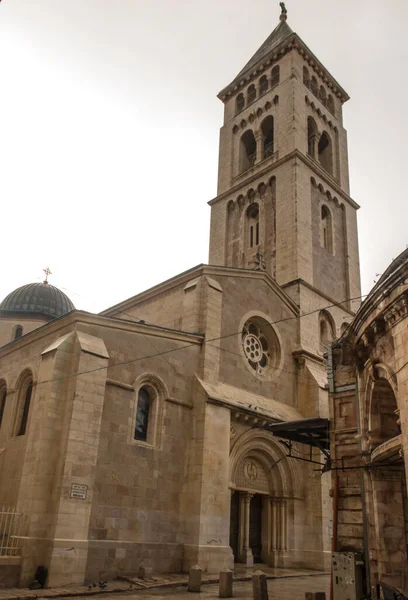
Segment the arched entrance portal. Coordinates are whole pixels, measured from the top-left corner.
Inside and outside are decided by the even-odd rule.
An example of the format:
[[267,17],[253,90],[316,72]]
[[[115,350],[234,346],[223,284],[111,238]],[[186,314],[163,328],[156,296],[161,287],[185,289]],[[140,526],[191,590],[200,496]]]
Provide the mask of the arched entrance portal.
[[289,544],[289,532],[293,519],[293,507],[291,503],[295,495],[294,483],[301,485],[301,476],[294,461],[289,463],[281,447],[267,432],[250,430],[246,432],[238,439],[231,452],[230,465],[231,506],[230,517],[230,544],[236,561],[250,566],[258,562],[266,563],[272,566],[282,566]]

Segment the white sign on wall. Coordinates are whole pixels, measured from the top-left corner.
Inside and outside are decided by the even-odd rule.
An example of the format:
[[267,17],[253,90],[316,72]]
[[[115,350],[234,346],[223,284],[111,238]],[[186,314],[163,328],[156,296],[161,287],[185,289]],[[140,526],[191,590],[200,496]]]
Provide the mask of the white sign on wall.
[[77,484],[72,484],[71,487],[71,498],[80,499],[86,499],[88,486],[87,485]]

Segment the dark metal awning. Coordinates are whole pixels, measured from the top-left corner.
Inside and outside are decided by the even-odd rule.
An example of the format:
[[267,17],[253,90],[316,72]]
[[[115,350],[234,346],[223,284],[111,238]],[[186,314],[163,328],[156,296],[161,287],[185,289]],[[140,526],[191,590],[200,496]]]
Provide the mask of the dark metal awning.
[[296,421],[267,424],[263,426],[264,429],[283,439],[293,442],[299,442],[319,449],[327,455],[330,448],[329,427],[329,419],[323,418],[308,418]]

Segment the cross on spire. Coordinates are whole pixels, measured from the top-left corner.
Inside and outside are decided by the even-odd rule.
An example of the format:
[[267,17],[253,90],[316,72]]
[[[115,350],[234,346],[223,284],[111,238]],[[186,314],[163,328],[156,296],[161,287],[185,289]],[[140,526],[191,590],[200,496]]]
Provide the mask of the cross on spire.
[[52,274],[52,273],[49,267],[46,267],[43,271],[45,274],[45,279],[43,283],[48,284],[48,276]]
[[284,2],[280,2],[281,11],[280,20],[287,20],[287,9]]

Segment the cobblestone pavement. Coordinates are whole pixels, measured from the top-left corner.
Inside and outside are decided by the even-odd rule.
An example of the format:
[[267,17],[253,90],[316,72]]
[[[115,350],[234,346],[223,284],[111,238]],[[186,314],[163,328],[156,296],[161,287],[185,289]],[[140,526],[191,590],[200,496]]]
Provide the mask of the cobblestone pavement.
[[[304,600],[305,596],[305,592],[325,592],[327,600],[329,596],[330,575],[309,575],[303,576],[284,577],[276,579],[268,580],[268,585],[269,599],[290,600]],[[103,600],[118,600],[122,598],[124,600],[146,600],[146,596],[154,596],[154,600],[185,600],[198,596],[188,592],[185,587],[169,588],[153,588],[148,590],[133,592],[109,593],[103,594]],[[252,599],[252,582],[244,581],[246,582],[234,582],[234,598],[239,598],[243,600]],[[200,597],[201,600],[215,600],[218,596],[218,585],[203,585]],[[89,600],[88,596],[78,596],[76,600]]]

